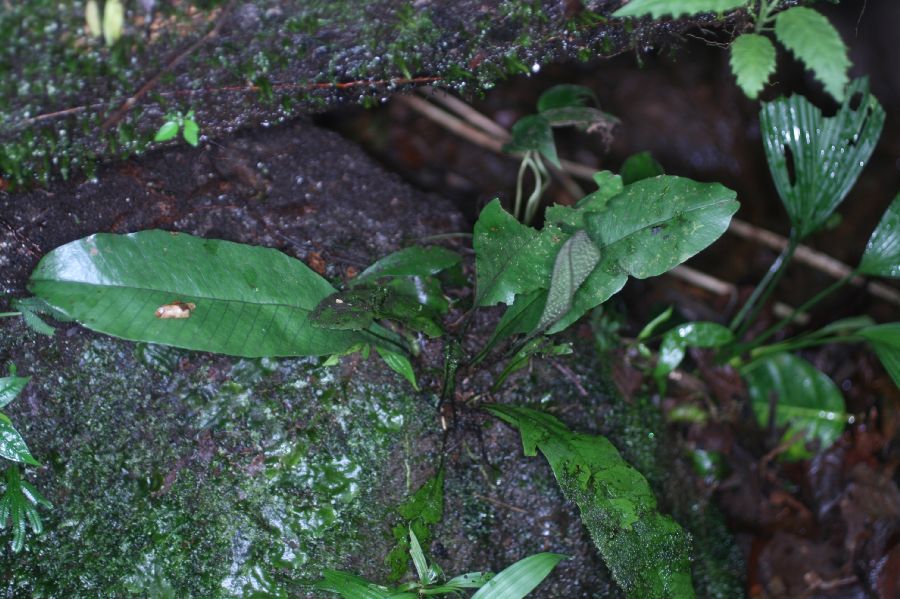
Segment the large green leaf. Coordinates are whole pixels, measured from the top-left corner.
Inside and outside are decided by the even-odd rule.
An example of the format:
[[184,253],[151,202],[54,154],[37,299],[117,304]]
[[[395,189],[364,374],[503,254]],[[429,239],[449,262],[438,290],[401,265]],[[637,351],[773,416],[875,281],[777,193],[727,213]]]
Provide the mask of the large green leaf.
[[[853,81],[848,91],[848,98],[834,117],[824,118],[821,111],[800,95],[780,99],[764,104],[760,113],[760,119],[766,156],[774,182],[794,227],[801,239],[820,228],[843,200],[855,182],[874,149],[886,115],[877,100],[868,93],[868,83],[864,78]],[[851,108],[851,102],[858,93],[860,98],[857,108]]]
[[679,16],[684,13],[690,15],[707,12],[720,13],[747,5],[750,0],[632,0],[613,13],[613,17],[640,17],[649,15],[655,19],[666,15]]
[[513,304],[515,295],[545,288],[549,285],[554,260],[558,250],[564,240],[563,236],[556,227],[547,226],[540,232],[519,222],[501,207],[499,200],[494,200],[483,209],[475,225],[473,243],[476,254],[477,287],[475,306],[490,306],[498,303]]
[[553,416],[527,408],[494,404],[487,409],[521,431],[525,455],[534,456],[539,448],[548,461],[566,497],[579,505],[583,521],[616,581],[629,597],[642,599],[695,597],[691,580],[690,554],[688,537],[677,523],[658,511],[655,498],[646,480],[639,472],[627,464],[613,445],[604,437],[573,433]]
[[846,48],[838,32],[825,16],[813,9],[801,6],[796,6],[779,13],[775,20],[775,34],[779,41],[783,44],[812,71],[818,80],[823,83],[826,91],[839,101],[844,100],[844,90],[848,81],[848,70],[851,65]]
[[339,571],[327,569],[323,573],[323,579],[312,585],[315,589],[340,595],[344,599],[416,599],[417,595],[413,593],[398,593],[387,588],[370,582],[356,575]]
[[622,193],[611,199],[602,213],[589,214],[585,217],[588,232],[603,254],[602,264],[615,264],[627,274],[641,279],[662,274],[704,249],[723,234],[739,206],[734,192],[717,183],[699,183],[685,178],[670,176],[661,176],[639,181],[626,187]]
[[868,327],[857,332],[857,334],[868,340],[872,345],[877,355],[897,386],[900,387],[900,324],[896,322]]
[[749,98],[755,99],[763,88],[776,68],[776,51],[773,43],[768,37],[756,34],[744,34],[737,37],[732,44],[730,50],[731,54],[730,59],[731,69],[737,80],[737,84]]
[[525,558],[511,565],[486,582],[472,597],[472,599],[522,599],[542,582],[556,566],[559,562],[568,556],[551,553],[539,553]]
[[[303,263],[271,249],[154,230],[122,235],[98,234],[61,246],[44,257],[32,274],[28,288],[56,310],[94,330],[130,340],[143,341],[246,357],[338,354],[361,340],[358,333],[313,327],[307,317],[320,301],[335,291],[331,286]],[[184,307],[176,311],[187,318],[157,318],[158,309],[179,303]]]
[[869,239],[859,267],[860,272],[867,275],[894,278],[900,278],[900,194],[898,194],[892,202]]
[[792,444],[784,455],[791,460],[803,459],[812,456],[805,446],[808,441],[817,441],[822,449],[826,449],[838,439],[843,431],[847,417],[843,396],[832,380],[805,360],[792,354],[784,352],[763,357],[748,364],[741,371],[747,382],[753,411],[760,425],[764,427],[768,425],[771,402],[776,401],[775,424],[780,427],[787,426],[783,441],[799,436],[800,440]]
[[427,247],[413,246],[393,253],[380,259],[366,269],[356,277],[349,282],[351,286],[374,282],[377,278],[384,277],[413,276],[424,277],[436,274],[461,262],[460,254],[441,247]]

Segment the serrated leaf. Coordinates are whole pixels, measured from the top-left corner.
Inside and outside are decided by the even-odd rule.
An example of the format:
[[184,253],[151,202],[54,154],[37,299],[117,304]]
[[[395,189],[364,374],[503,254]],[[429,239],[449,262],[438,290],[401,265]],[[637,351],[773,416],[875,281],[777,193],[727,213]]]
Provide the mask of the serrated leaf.
[[540,232],[519,222],[501,207],[499,200],[494,200],[483,209],[475,225],[473,243],[476,254],[476,274],[477,284],[475,306],[490,306],[498,303],[513,304],[516,294],[527,293],[548,287],[556,254],[565,237],[555,227],[547,226]]
[[[818,230],[843,200],[855,182],[875,147],[884,122],[885,114],[880,104],[868,91],[868,82],[864,79],[856,79],[848,90],[848,98],[834,117],[823,117],[821,111],[800,95],[780,99],[764,104],[760,113],[760,121],[768,164],[776,187],[793,225],[801,239]],[[860,97],[857,109],[851,108],[851,102],[858,93]]]
[[157,132],[154,137],[154,141],[159,142],[167,141],[172,139],[177,135],[179,128],[178,122],[170,120],[164,123]]
[[663,175],[665,172],[663,168],[653,157],[649,151],[643,151],[632,155],[627,158],[623,164],[620,173],[623,184],[628,185],[641,180]]
[[37,490],[34,486],[22,479],[18,466],[9,466],[6,471],[6,487],[0,502],[0,527],[5,528],[9,521],[13,536],[12,548],[14,552],[20,551],[24,546],[24,541],[26,530],[26,523],[30,525],[34,534],[40,534],[43,530],[42,522],[36,508],[40,506],[50,509],[52,506]]
[[399,374],[409,382],[417,392],[419,389],[414,370],[408,358],[404,355],[387,349],[382,347],[376,346],[376,351],[386,364],[394,371]]
[[22,391],[30,380],[31,377],[21,377],[12,375],[0,378],[0,408],[4,407],[17,397]]
[[640,473],[626,463],[613,445],[604,437],[571,432],[565,425],[552,416],[528,408],[504,405],[493,405],[487,408],[491,413],[517,428],[521,432],[525,455],[534,456],[539,449],[547,459],[565,496],[578,505],[584,523],[614,578],[629,598],[653,599],[667,597],[694,598],[691,574],[689,542],[687,536],[678,524],[658,511],[656,501],[648,483]]
[[441,247],[427,247],[413,246],[390,254],[380,259],[366,269],[356,277],[350,281],[350,286],[357,286],[361,284],[370,283],[382,277],[416,276],[423,277],[433,275],[459,264],[462,257],[457,253]]
[[683,14],[692,15],[707,12],[720,13],[748,5],[749,0],[631,0],[624,6],[612,14],[616,17],[640,17],[648,15],[655,19],[667,15],[676,17]]
[[198,146],[199,140],[199,125],[191,118],[186,118],[184,121],[183,131],[182,132],[183,138],[186,142],[195,147]]
[[774,45],[769,38],[758,34],[744,34],[737,37],[732,44],[730,50],[730,59],[731,69],[737,80],[738,84],[748,98],[755,99],[768,81],[776,66],[776,53]]
[[900,278],[900,194],[898,194],[891,203],[873,232],[868,242],[859,267],[859,272],[866,275],[893,278]]
[[889,323],[865,328],[855,333],[870,342],[886,370],[896,385],[900,389],[900,323]]
[[488,581],[473,595],[471,599],[522,599],[542,582],[552,571],[560,561],[568,557],[564,555],[551,553],[540,553],[525,558],[513,564],[502,571]]
[[[245,357],[324,355],[339,353],[366,339],[357,333],[313,327],[308,316],[320,301],[334,292],[334,288],[304,264],[273,249],[153,230],[124,235],[98,234],[61,246],[44,257],[32,274],[28,288],[55,309],[91,329],[122,338]],[[180,318],[159,318],[166,307],[180,308]]]
[[503,147],[503,151],[509,153],[525,153],[531,151],[538,152],[545,156],[551,163],[558,167],[560,166],[550,122],[541,115],[530,115],[522,118],[514,124],[511,130],[511,140]]
[[33,457],[20,433],[14,427],[11,420],[5,415],[0,412],[0,457],[13,461],[20,462],[36,466],[41,465]]
[[571,309],[573,299],[576,292],[594,269],[600,260],[601,253],[588,236],[584,230],[577,232],[564,243],[560,249],[555,262],[546,302],[541,316],[537,326],[538,331],[544,329],[554,324]]
[[825,16],[813,9],[802,6],[795,6],[777,14],[775,21],[775,36],[783,44],[814,73],[816,79],[823,83],[826,91],[838,101],[844,100],[844,90],[848,81],[848,73],[851,63],[849,59],[847,49],[838,32]]
[[552,87],[542,93],[538,100],[537,105],[538,112],[541,113],[555,109],[569,107],[579,107],[587,104],[592,101],[595,105],[599,104],[596,96],[592,90],[584,86],[569,84],[561,84]]
[[770,407],[773,397],[776,403],[775,416],[776,427],[788,426],[782,440],[786,441],[799,434],[800,439],[789,448],[784,455],[787,460],[805,459],[813,455],[804,447],[808,441],[817,441],[821,450],[828,448],[839,438],[843,431],[847,417],[843,396],[832,380],[805,360],[790,353],[778,353],[757,359],[742,368],[741,373],[747,382],[752,408],[760,426],[768,427]]
[[684,358],[686,349],[690,347],[707,348],[724,346],[734,340],[734,335],[728,328],[713,322],[691,322],[673,328],[664,335],[660,346],[659,355],[654,375],[659,381],[677,368]]

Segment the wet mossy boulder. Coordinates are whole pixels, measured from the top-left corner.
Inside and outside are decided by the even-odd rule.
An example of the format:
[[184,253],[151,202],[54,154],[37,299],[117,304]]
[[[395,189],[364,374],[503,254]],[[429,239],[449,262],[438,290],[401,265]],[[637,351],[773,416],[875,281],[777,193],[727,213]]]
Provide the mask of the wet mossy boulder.
[[[0,320],[0,363],[13,362],[33,380],[17,400],[5,408],[43,466],[25,474],[55,505],[44,512],[45,534],[28,538],[23,553],[2,552],[0,571],[7,596],[64,597],[315,597],[302,584],[332,566],[385,582],[390,570],[384,560],[396,542],[392,528],[406,525],[396,508],[444,464],[444,514],[426,550],[448,573],[501,568],[534,552],[553,551],[569,555],[539,591],[546,597],[614,597],[618,594],[573,505],[565,501],[543,459],[523,457],[518,433],[478,410],[501,364],[461,378],[454,407],[437,405],[441,342],[426,343],[417,373],[425,391],[419,393],[373,358],[350,356],[329,367],[317,359],[241,360],[112,339],[63,323],[51,339],[28,330],[19,320]],[[22,297],[28,274],[42,255],[62,243],[99,231],[124,232],[155,227],[275,247],[309,263],[336,282],[380,256],[429,235],[464,230],[462,219],[442,198],[420,194],[373,164],[357,147],[306,122],[240,135],[223,147],[159,152],[140,162],[105,167],[97,182],[57,183],[46,190],[0,196],[0,211],[12,226],[0,228],[4,291]],[[611,388],[590,344],[576,339],[576,354],[563,369],[543,360],[514,377],[492,401],[529,405],[550,411],[581,432],[607,434],[654,485],[664,508],[695,534],[695,584],[704,596],[733,597],[740,591],[734,547],[714,513],[671,464],[678,463],[678,447],[662,441],[666,431],[653,404],[622,400]],[[473,329],[489,331],[494,314]]]
[[301,2],[263,0],[168,2],[149,0],[125,2],[120,37],[110,46],[86,22],[89,4],[100,7],[118,2],[33,0],[8,4],[0,14],[0,168],[0,188],[83,172],[93,176],[98,160],[141,154],[152,145],[155,132],[173,115],[193,113],[201,134],[218,140],[240,127],[273,123],[347,102],[377,104],[399,91],[422,85],[444,85],[466,93],[480,93],[507,76],[534,73],[549,62],[610,56],[637,47],[643,52],[674,39],[698,21],[629,22],[608,16],[622,4],[619,0],[446,0],[422,2],[403,0],[308,0]]

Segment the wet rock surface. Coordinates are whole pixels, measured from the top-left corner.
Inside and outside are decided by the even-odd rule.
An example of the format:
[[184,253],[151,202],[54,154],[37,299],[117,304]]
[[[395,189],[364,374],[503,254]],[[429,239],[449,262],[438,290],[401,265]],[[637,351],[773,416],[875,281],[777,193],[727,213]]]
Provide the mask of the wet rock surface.
[[[434,394],[418,393],[380,364],[354,356],[329,369],[313,359],[240,360],[116,340],[63,324],[52,339],[35,334],[16,321],[4,319],[0,357],[34,378],[23,395],[6,409],[44,467],[25,473],[55,505],[44,514],[48,531],[29,540],[23,554],[4,554],[0,571],[7,596],[66,597],[128,596],[175,597],[314,596],[301,585],[330,566],[384,581],[388,569],[382,561],[393,544],[390,527],[401,522],[394,508],[443,464],[446,472],[444,519],[437,527],[429,553],[448,573],[501,568],[538,550],[569,554],[536,597],[609,597],[617,594],[572,505],[564,501],[543,458],[523,458],[518,433],[486,417],[469,402],[473,396],[549,409],[578,430],[607,433],[659,489],[678,489],[662,506],[697,531],[696,546],[720,552],[712,559],[698,553],[697,584],[702,595],[728,597],[738,588],[741,568],[720,521],[666,467],[675,451],[660,441],[665,426],[608,390],[589,344],[581,343],[580,359],[570,369],[542,363],[512,379],[502,396],[484,397],[492,373],[480,372],[461,382],[461,399],[443,429]],[[417,192],[374,165],[358,148],[303,121],[289,126],[237,136],[224,146],[168,151],[105,169],[97,182],[72,183],[0,198],[3,290],[21,297],[28,274],[42,254],[65,242],[98,231],[124,232],[153,227],[276,247],[315,266],[336,281],[378,257],[426,235],[464,230],[461,217],[443,199]],[[419,375],[426,388],[437,381],[440,347],[427,345]]]

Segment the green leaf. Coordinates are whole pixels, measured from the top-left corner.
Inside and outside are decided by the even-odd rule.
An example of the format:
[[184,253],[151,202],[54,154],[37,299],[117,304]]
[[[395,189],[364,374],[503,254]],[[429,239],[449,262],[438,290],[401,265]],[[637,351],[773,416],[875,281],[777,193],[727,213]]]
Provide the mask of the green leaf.
[[179,129],[179,125],[177,121],[169,120],[162,125],[155,135],[154,141],[159,142],[167,141],[173,139],[177,134]]
[[494,575],[490,572],[471,572],[454,577],[439,587],[423,590],[420,594],[427,595],[440,593],[444,593],[455,590],[469,588],[480,588],[490,580]]
[[580,107],[592,102],[596,105],[599,104],[596,96],[592,90],[584,86],[569,84],[561,84],[552,87],[542,93],[538,100],[537,105],[538,112],[541,113],[555,109],[569,107]]
[[[760,113],[760,121],[768,164],[776,187],[795,228],[801,239],[820,228],[843,200],[855,182],[874,149],[886,115],[877,100],[869,94],[867,80],[859,79],[853,82],[848,91],[848,98],[836,115],[828,118],[823,117],[821,111],[800,95],[780,99],[764,104]],[[861,97],[857,109],[851,108],[851,101],[858,93]]]
[[475,359],[475,363],[479,362],[500,341],[512,335],[529,333],[537,329],[548,295],[548,291],[544,289],[539,289],[529,293],[517,295],[513,304],[507,308],[489,340]]
[[799,434],[801,439],[793,444],[784,455],[789,460],[804,459],[812,455],[805,447],[806,442],[817,440],[822,450],[833,444],[842,434],[847,418],[843,396],[835,384],[824,374],[807,361],[790,353],[778,353],[755,360],[744,367],[741,372],[747,381],[752,408],[760,426],[768,426],[771,399],[776,401],[775,425],[788,427],[782,441],[786,441]]
[[483,209],[475,225],[473,243],[476,254],[476,269],[477,287],[475,301],[475,306],[489,306],[499,303],[512,304],[517,294],[530,292],[548,287],[556,254],[565,237],[556,227],[546,226],[540,232],[519,222],[501,207],[499,200],[494,200]]
[[900,388],[900,323],[891,323],[873,326],[857,331],[857,335],[861,336],[870,342],[879,358],[896,385]]
[[431,528],[442,520],[444,504],[444,472],[441,467],[436,475],[429,479],[401,505],[396,509],[404,520],[404,525],[398,525],[393,528],[394,537],[397,543],[388,554],[384,561],[390,568],[389,580],[394,581],[398,580],[406,573],[408,564],[410,545],[409,529],[413,530],[420,541],[426,545],[430,543],[432,536]]
[[471,599],[522,599],[542,582],[562,559],[567,559],[565,555],[550,553],[540,553],[522,559],[508,567],[492,578],[473,595]]
[[492,392],[497,392],[501,387],[504,381],[513,373],[527,366],[533,356],[540,355],[565,355],[573,353],[573,351],[570,343],[555,344],[547,337],[537,337],[529,341],[520,349],[516,353],[509,361],[502,371],[495,379],[491,389]]
[[199,126],[193,118],[186,118],[184,121],[184,125],[182,133],[184,141],[195,147],[198,146],[199,140]]
[[428,585],[435,581],[430,574],[429,567],[423,551],[415,534],[411,528],[409,529],[410,545],[410,554],[418,577],[422,585]]
[[419,389],[414,370],[411,363],[405,355],[395,352],[379,346],[375,346],[376,351],[386,364],[393,370],[405,378],[413,387],[417,392]]
[[869,239],[859,267],[859,272],[866,275],[893,278],[900,278],[900,193],[893,200]]
[[11,420],[4,414],[0,413],[0,457],[13,461],[20,462],[40,467],[40,463],[35,460],[29,450],[24,440],[13,425]]
[[592,175],[598,187],[598,190],[584,197],[574,206],[554,205],[548,208],[545,213],[545,224],[551,224],[559,227],[566,231],[584,229],[584,215],[590,212],[602,212],[610,199],[622,192],[623,188],[622,178],[609,171],[602,171]]
[[390,254],[380,259],[366,269],[356,277],[349,282],[351,286],[374,282],[377,278],[386,277],[411,276],[424,277],[435,274],[459,264],[462,257],[457,253],[441,247],[429,247],[413,246]]
[[13,465],[6,469],[6,487],[0,502],[0,527],[5,528],[9,521],[13,536],[12,548],[14,552],[19,552],[24,546],[24,541],[27,523],[35,534],[40,534],[43,530],[43,525],[36,508],[40,506],[48,509],[52,507],[51,503],[44,498],[33,485],[22,479],[18,467]]
[[550,162],[558,167],[560,166],[550,122],[541,115],[529,115],[521,119],[514,124],[511,131],[511,140],[503,147],[503,151],[509,153],[522,153],[533,151],[543,154]]
[[29,328],[38,333],[48,336],[52,336],[55,331],[54,327],[46,323],[38,314],[46,314],[62,321],[70,320],[56,310],[54,310],[41,299],[34,297],[30,297],[13,300],[12,305],[14,308],[22,313],[23,321]]
[[649,151],[643,151],[629,156],[624,162],[620,172],[622,182],[626,185],[642,180],[658,176],[664,174],[664,169],[653,157]]
[[425,308],[426,313],[437,318],[447,314],[449,310],[449,303],[443,293],[440,282],[434,277],[393,277],[385,280],[384,285],[389,291],[389,295],[405,296],[414,300]]
[[616,581],[630,598],[651,599],[666,597],[688,598],[694,596],[691,578],[690,554],[688,537],[677,523],[658,511],[656,501],[648,483],[640,473],[626,463],[613,445],[604,437],[571,432],[553,416],[524,407],[493,404],[486,409],[521,431],[525,455],[534,456],[539,448],[548,461],[566,498],[578,504],[584,523]]
[[739,206],[734,192],[716,183],[700,183],[680,177],[661,176],[650,179],[645,179],[626,187],[622,193],[610,200],[604,213],[587,215],[586,220],[588,233],[604,255],[603,263],[614,263],[626,273],[637,278],[645,278],[663,274],[707,247],[724,233]]
[[662,274],[704,249],[723,234],[739,206],[734,192],[718,184],[707,184],[672,176],[660,176],[627,185],[622,192],[609,200],[603,212],[587,213],[584,217],[588,233],[601,252],[601,260],[576,293],[569,313],[549,329],[550,334],[563,330],[589,310],[601,304],[623,287],[629,275],[640,279]]
[[676,17],[682,14],[692,15],[705,12],[720,13],[748,5],[749,0],[631,0],[624,6],[612,14],[616,17],[640,17],[649,15],[655,19],[668,15]]
[[334,293],[321,300],[309,316],[310,322],[316,327],[339,330],[362,331],[370,327],[389,293],[387,289],[379,287],[363,287],[358,289],[353,289]]
[[384,587],[370,582],[356,575],[326,568],[323,572],[323,580],[318,581],[312,585],[315,589],[338,594],[344,599],[415,599],[416,595],[412,593],[397,594]]
[[8,404],[20,394],[32,377],[21,377],[13,375],[0,378],[0,409]]
[[562,318],[571,308],[574,295],[596,266],[600,260],[600,251],[583,230],[577,232],[564,243],[557,254],[547,299],[536,329],[542,330],[554,324]]
[[838,32],[825,16],[813,9],[802,6],[796,6],[779,13],[775,20],[775,36],[783,44],[814,73],[816,79],[823,83],[826,91],[838,101],[844,100],[844,90],[848,81],[848,71],[851,64],[847,50]]
[[708,348],[726,345],[734,340],[734,335],[728,328],[713,322],[691,322],[676,327],[665,334],[661,343],[657,365],[654,371],[654,375],[658,380],[662,379],[677,368],[683,360],[687,347],[693,347]]
[[644,326],[637,336],[637,341],[643,341],[647,339],[651,336],[658,326],[668,320],[673,315],[673,307],[669,306],[667,309],[659,314]]
[[[98,234],[61,246],[44,257],[32,274],[28,288],[55,309],[91,329],[123,338],[246,357],[338,354],[363,340],[358,333],[314,328],[307,317],[320,301],[334,292],[331,286],[303,263],[272,249],[153,230],[124,235]],[[182,316],[187,312],[187,318],[158,318],[159,309]]]
[[738,86],[742,89],[747,97],[755,99],[768,81],[776,66],[776,53],[774,45],[768,37],[756,34],[744,34],[737,37],[732,44],[730,61],[732,73],[736,76]]

